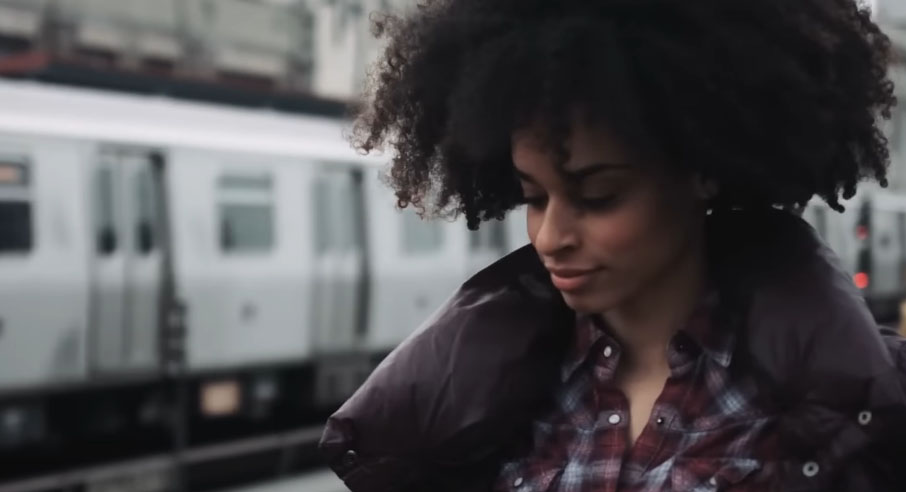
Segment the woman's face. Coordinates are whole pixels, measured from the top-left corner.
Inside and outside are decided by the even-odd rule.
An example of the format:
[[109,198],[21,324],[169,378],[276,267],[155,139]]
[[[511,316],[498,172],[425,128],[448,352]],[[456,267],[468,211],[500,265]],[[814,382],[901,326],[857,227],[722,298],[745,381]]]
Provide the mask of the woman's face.
[[527,226],[530,239],[568,305],[579,312],[603,313],[644,296],[647,290],[656,289],[666,279],[685,269],[690,258],[697,257],[704,217],[703,202],[693,180],[669,176],[651,162],[641,162],[606,129],[577,126],[566,144],[571,159],[558,168],[556,155],[542,146],[531,131],[516,132],[512,144],[512,157],[527,203]]

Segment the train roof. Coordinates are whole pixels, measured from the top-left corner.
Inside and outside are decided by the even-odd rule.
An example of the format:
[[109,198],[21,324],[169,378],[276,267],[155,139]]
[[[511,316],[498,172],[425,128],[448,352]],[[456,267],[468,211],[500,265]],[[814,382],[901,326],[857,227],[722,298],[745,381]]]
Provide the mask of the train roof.
[[242,108],[172,99],[162,96],[138,95],[56,85],[30,81],[0,79],[0,131],[73,138],[158,147],[188,147],[359,163],[372,166],[380,165],[389,159],[385,156],[363,156],[356,152],[344,137],[349,128],[349,122],[341,119],[281,112],[265,109]]

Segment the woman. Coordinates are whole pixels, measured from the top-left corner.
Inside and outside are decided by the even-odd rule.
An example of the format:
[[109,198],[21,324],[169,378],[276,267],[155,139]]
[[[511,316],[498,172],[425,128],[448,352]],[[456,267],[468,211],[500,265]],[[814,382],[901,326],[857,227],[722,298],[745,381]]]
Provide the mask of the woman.
[[426,2],[408,16],[377,23],[390,42],[373,80],[373,98],[358,120],[358,146],[366,151],[389,142],[396,151],[389,177],[401,205],[441,214],[464,214],[471,228],[525,203],[530,244],[470,279],[432,319],[382,363],[365,385],[330,420],[321,445],[331,464],[353,491],[416,491],[906,490],[897,450],[906,444],[906,344],[876,325],[836,258],[794,212],[816,194],[838,211],[864,177],[884,182],[888,155],[879,122],[895,104],[886,71],[890,47],[863,7],[846,0],[439,0]]

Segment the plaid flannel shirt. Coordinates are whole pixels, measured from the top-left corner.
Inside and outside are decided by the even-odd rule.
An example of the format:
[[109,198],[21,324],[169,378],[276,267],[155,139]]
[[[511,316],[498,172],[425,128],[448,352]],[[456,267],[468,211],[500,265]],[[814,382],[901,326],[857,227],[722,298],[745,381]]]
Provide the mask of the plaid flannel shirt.
[[736,339],[732,331],[712,325],[717,299],[712,293],[701,304],[686,326],[674,336],[668,348],[668,360],[671,372],[663,390],[653,407],[649,421],[635,443],[628,441],[629,405],[624,394],[612,384],[623,350],[598,317],[580,315],[577,319],[575,348],[562,367],[562,384],[555,396],[556,405],[552,413],[534,422],[532,448],[504,464],[495,486],[495,491],[544,492],[590,492],[763,490],[772,474],[770,458],[774,458],[771,432],[775,419],[756,402],[758,389],[753,378],[732,365]]

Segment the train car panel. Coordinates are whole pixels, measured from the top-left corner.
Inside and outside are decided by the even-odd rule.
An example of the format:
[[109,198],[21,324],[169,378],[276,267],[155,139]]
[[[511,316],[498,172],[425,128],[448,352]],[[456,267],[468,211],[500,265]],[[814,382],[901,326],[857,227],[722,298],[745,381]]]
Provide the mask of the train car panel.
[[421,324],[444,302],[463,280],[467,272],[468,236],[463,221],[422,221],[412,209],[396,210],[394,194],[378,180],[376,171],[369,171],[364,178],[369,215],[367,229],[371,262],[371,278],[367,337],[367,345],[372,352],[379,353],[389,351]]
[[180,149],[172,152],[169,180],[174,234],[174,256],[178,289],[188,309],[188,354],[190,369],[210,369],[272,362],[308,356],[311,343],[301,320],[307,319],[309,293],[305,282],[311,275],[301,230],[307,205],[301,199],[305,178],[299,162],[267,156],[241,156],[219,152]]
[[870,281],[865,292],[874,306],[892,316],[898,310],[897,305],[906,287],[906,269],[903,264],[906,259],[906,198],[886,191],[876,191],[866,198],[866,205],[868,209],[868,228],[865,232],[865,240],[870,252],[868,263],[870,267]]
[[507,253],[514,251],[530,243],[527,231],[526,218],[526,206],[521,206],[509,212],[505,221],[506,225]]
[[[507,241],[506,237],[507,229],[506,221],[491,220],[482,223],[477,231],[471,231],[467,233],[469,242],[466,277],[471,276],[492,263],[505,254],[507,249]],[[465,220],[461,221],[465,228]]]
[[526,212],[525,207],[521,206],[509,212],[503,221],[492,220],[482,223],[478,231],[470,233],[469,274],[476,273],[501,257],[530,243],[526,227]]
[[73,141],[3,134],[0,138],[0,217],[4,225],[0,235],[0,392],[16,389],[33,388],[85,379],[86,371],[88,312],[88,253],[85,247],[88,229],[83,161],[86,149]]
[[872,275],[870,287],[872,294],[885,297],[894,297],[900,290],[902,281],[899,268],[902,246],[900,238],[898,214],[895,210],[879,208],[875,209],[872,215],[872,228],[874,232],[870,237],[872,252]]

